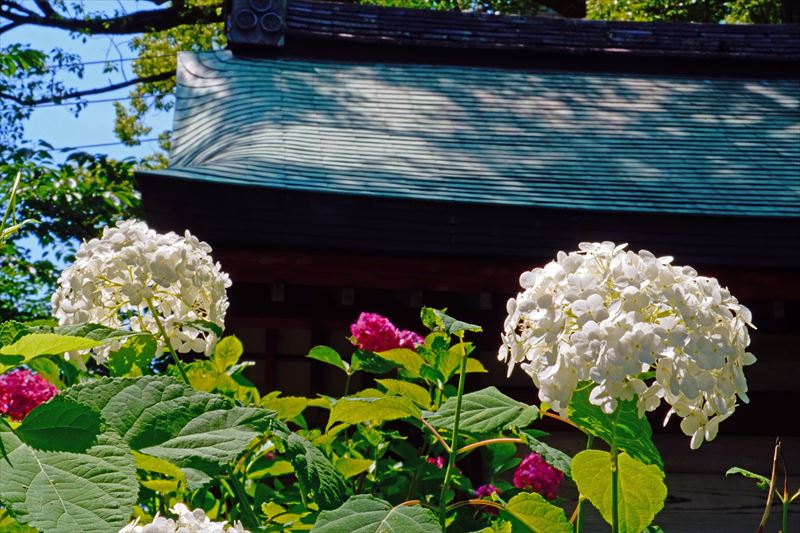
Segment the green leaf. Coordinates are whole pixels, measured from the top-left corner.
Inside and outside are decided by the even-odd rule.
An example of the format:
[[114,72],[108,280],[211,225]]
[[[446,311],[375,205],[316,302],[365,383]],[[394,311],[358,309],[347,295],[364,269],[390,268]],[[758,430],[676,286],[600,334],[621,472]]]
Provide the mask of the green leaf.
[[460,321],[444,313],[444,310],[439,310],[427,307],[423,307],[421,311],[421,317],[423,324],[432,331],[443,331],[451,335],[468,331],[475,332],[482,332],[481,326],[476,325]]
[[58,394],[47,402],[38,406],[27,415],[16,431],[18,437],[27,445],[40,450],[78,452],[84,452],[89,448],[94,445],[99,434],[101,419],[98,411]]
[[129,338],[125,343],[122,348],[111,353],[106,364],[111,376],[118,377],[129,375],[139,376],[151,373],[150,366],[152,360],[156,354],[157,344],[155,339],[149,335],[140,335]]
[[654,464],[663,470],[664,464],[659,452],[652,440],[652,429],[646,417],[639,418],[635,399],[618,402],[617,410],[611,415],[604,413],[601,408],[590,403],[589,396],[593,387],[588,382],[582,382],[573,394],[568,410],[568,418],[586,432],[605,441],[609,445],[625,451],[631,456],[647,464]]
[[389,392],[410,399],[416,404],[421,407],[427,409],[431,407],[430,403],[431,401],[429,392],[424,388],[416,384],[405,381],[393,379],[379,379],[375,381],[381,385]]
[[562,509],[550,503],[537,493],[520,493],[512,498],[501,512],[501,517],[511,522],[513,533],[572,533],[573,529]]
[[13,343],[22,336],[28,332],[28,328],[22,323],[14,321],[7,321],[0,324],[0,347]]
[[421,356],[414,351],[407,348],[398,348],[376,353],[381,358],[392,362],[409,372],[414,377],[419,377],[420,369],[425,362]]
[[321,361],[336,367],[346,372],[349,372],[349,366],[334,349],[327,346],[319,345],[321,346],[316,346],[311,349],[307,356],[310,358]]
[[[487,373],[488,371],[482,364],[478,359],[472,358],[467,358],[466,373]],[[455,372],[458,374],[458,371]]]
[[304,397],[286,396],[288,397],[276,397],[266,397],[261,400],[261,405],[265,408],[276,412],[279,419],[286,421],[291,420],[301,414],[309,405],[309,399]]
[[219,371],[223,372],[230,367],[236,364],[243,353],[244,349],[240,340],[234,336],[229,336],[220,340],[217,344],[211,359]]
[[764,476],[739,467],[733,467],[725,472],[726,476],[738,474],[756,481],[759,488],[765,490],[769,488],[770,480]]
[[427,533],[442,532],[437,519],[431,511],[418,505],[393,507],[390,503],[370,495],[358,495],[350,497],[344,505],[332,511],[323,511],[318,517],[311,533]]
[[148,376],[143,378],[123,379],[103,379],[71,387],[65,394],[69,398],[98,409],[109,428],[117,432],[132,449],[171,461],[180,466],[200,469],[213,475],[225,464],[236,459],[252,439],[271,427],[274,413],[258,408],[232,407],[232,402],[221,396],[195,391],[190,387],[167,376]]
[[[635,459],[624,452],[618,455],[618,512],[620,533],[639,533],[648,526],[663,507],[667,493],[663,471],[656,465],[649,465]],[[597,450],[585,450],[578,453],[572,460],[572,474],[580,492],[598,509],[605,520],[610,524],[612,511],[611,486],[611,456],[609,452]]]
[[[517,401],[503,394],[493,386],[464,395],[462,399],[462,407],[459,427],[462,431],[479,434],[491,433],[507,429],[525,427],[538,418],[538,408]],[[452,430],[457,398],[451,397],[435,412],[427,412],[423,415],[433,426]]]
[[103,325],[91,323],[61,326],[44,324],[29,326],[31,333],[52,333],[60,335],[80,337],[84,337],[92,340],[101,341],[112,339],[117,339],[134,336],[151,336],[149,333],[133,331],[126,329],[111,328]]
[[26,365],[33,371],[39,374],[52,384],[61,389],[65,388],[65,386],[61,379],[61,371],[57,363],[46,357],[39,357],[27,362]]
[[70,336],[51,333],[31,333],[23,336],[13,343],[0,348],[0,355],[21,356],[21,363],[42,355],[58,355],[70,351],[89,349],[101,345],[101,342],[83,337]]
[[357,350],[352,356],[352,371],[363,371],[376,374],[384,374],[389,372],[397,367],[398,363],[385,359],[374,353],[362,350]]
[[348,458],[341,458],[336,461],[335,465],[337,470],[343,475],[345,479],[349,479],[366,471],[376,463],[370,459]]
[[520,433],[520,437],[531,450],[540,454],[545,461],[550,465],[564,473],[566,476],[571,478],[571,460],[570,456],[560,450],[556,449],[537,439],[525,433]]
[[186,485],[189,490],[197,490],[201,489],[210,483],[214,479],[210,476],[201,470],[187,467],[180,468],[183,473],[184,473],[186,481]]
[[128,446],[113,432],[102,433],[97,439],[96,444],[82,453],[42,451],[25,444],[13,433],[0,424],[0,435],[13,467],[4,461],[0,463],[0,500],[13,514],[19,522],[38,528],[45,533],[79,532],[86,533],[107,533],[121,529],[128,521],[138,493],[134,460]]
[[181,324],[181,325],[193,328],[204,332],[211,333],[215,334],[220,339],[223,335],[223,330],[221,326],[217,323],[206,320],[198,319],[190,321]]
[[384,396],[379,398],[361,398],[351,397],[339,399],[332,407],[327,428],[331,427],[335,422],[342,422],[353,424],[375,420],[380,421],[400,419],[408,417],[421,418],[420,409],[411,401],[405,398]]
[[134,451],[133,454],[135,461],[136,469],[148,472],[161,474],[170,478],[181,480],[185,480],[185,474],[180,468],[169,462],[160,458]]
[[332,509],[340,505],[344,499],[347,489],[344,478],[334,467],[323,453],[308,441],[295,433],[290,433],[286,443],[286,452],[299,480],[306,489],[313,492],[314,500],[321,509]]

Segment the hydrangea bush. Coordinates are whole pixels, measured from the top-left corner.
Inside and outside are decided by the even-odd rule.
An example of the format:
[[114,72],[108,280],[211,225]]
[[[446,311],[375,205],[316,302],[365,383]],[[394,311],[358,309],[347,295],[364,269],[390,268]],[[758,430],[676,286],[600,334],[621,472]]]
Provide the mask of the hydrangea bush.
[[[244,376],[243,346],[234,336],[222,337],[230,279],[211,258],[209,246],[189,234],[158,234],[139,221],[127,221],[82,245],[74,264],[64,271],[53,299],[54,324],[5,322],[0,332],[0,530],[102,533],[210,533],[395,531],[429,533],[436,531],[583,532],[586,504],[595,506],[614,532],[641,532],[650,526],[666,500],[663,464],[645,414],[666,401],[695,448],[715,436],[719,422],[733,414],[737,401],[747,401],[743,368],[756,360],[747,350],[750,312],[714,280],[644,251],[633,253],[611,243],[589,243],[521,276],[522,291],[510,301],[499,356],[512,370],[517,363],[531,376],[542,404],[536,406],[517,401],[492,387],[466,392],[467,375],[487,371],[473,355],[471,337],[482,329],[429,307],[421,310],[425,335],[396,327],[387,317],[364,312],[351,325],[353,352],[349,357],[323,345],[310,349],[309,358],[347,374],[342,396],[294,397],[256,389]],[[536,427],[545,416],[587,434],[588,448],[572,457],[547,444],[548,434]],[[370,377],[367,388],[350,393],[351,377],[360,372]],[[564,485],[581,496],[574,508],[561,492]],[[483,467],[475,470],[465,458],[479,454]]]

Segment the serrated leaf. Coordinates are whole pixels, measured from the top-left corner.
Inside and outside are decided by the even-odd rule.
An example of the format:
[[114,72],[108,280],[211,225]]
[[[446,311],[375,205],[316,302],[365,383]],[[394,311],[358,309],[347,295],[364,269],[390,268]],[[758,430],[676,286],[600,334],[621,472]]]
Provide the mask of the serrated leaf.
[[60,335],[82,337],[98,341],[103,341],[113,339],[119,339],[134,336],[153,336],[146,332],[140,332],[123,329],[113,328],[99,324],[89,323],[60,326],[43,323],[29,326],[31,333],[52,333]]
[[248,473],[248,478],[255,479],[260,479],[266,477],[274,477],[281,476],[293,473],[294,469],[289,461],[280,461],[270,461],[269,466],[262,468],[258,468],[258,462]]
[[488,371],[478,359],[472,358],[467,358],[466,373],[487,373]]
[[327,428],[329,428],[336,422],[344,422],[350,424],[355,424],[373,420],[382,421],[399,419],[408,417],[421,418],[420,409],[411,401],[405,398],[384,396],[377,398],[360,398],[352,397],[339,399],[332,407]]
[[375,381],[384,387],[389,392],[412,400],[417,405],[425,409],[429,409],[431,400],[428,390],[416,384],[406,381],[391,379],[379,379]]
[[270,427],[275,414],[259,408],[232,407],[232,402],[222,396],[200,392],[168,376],[148,376],[141,378],[129,378],[103,379],[73,386],[64,394],[69,398],[98,409],[109,428],[117,432],[132,449],[171,461],[183,467],[199,468],[212,475],[224,464],[235,459],[252,439]]
[[[648,526],[663,507],[667,492],[663,472],[658,466],[641,462],[622,452],[618,457],[618,513],[620,533],[640,533]],[[597,450],[585,450],[578,453],[572,460],[572,474],[580,492],[598,509],[605,520],[610,524],[612,517],[611,456],[609,452]]]
[[[459,427],[462,431],[479,434],[491,433],[507,429],[525,427],[538,418],[538,409],[534,406],[530,406],[506,396],[493,386],[464,395],[462,399],[462,407]],[[451,397],[435,412],[426,412],[424,416],[433,426],[452,430],[457,398]]]
[[334,349],[327,346],[320,345],[312,348],[308,353],[307,357],[321,361],[336,367],[346,372],[349,370],[349,366]]
[[27,362],[26,365],[33,371],[41,375],[49,382],[60,389],[66,388],[61,379],[61,372],[59,366],[49,358],[45,357],[39,357]]
[[421,317],[423,324],[432,331],[443,331],[449,334],[456,334],[460,332],[481,332],[483,327],[461,321],[447,315],[444,311],[426,307],[423,307],[421,311]]
[[11,344],[28,332],[28,328],[22,323],[13,320],[11,321],[7,321],[0,324],[0,347]]
[[610,445],[623,450],[633,457],[647,464],[654,464],[663,470],[664,464],[659,452],[652,440],[652,429],[646,418],[639,418],[636,400],[619,400],[617,410],[611,415],[605,414],[600,407],[591,404],[588,398],[593,387],[584,381],[576,388],[568,408],[568,418],[585,431],[603,440]]
[[133,374],[139,376],[151,373],[150,366],[152,359],[156,356],[157,344],[154,338],[149,335],[139,335],[129,338],[120,349],[109,354],[106,366],[109,370],[111,376],[120,377]]
[[101,342],[83,337],[70,336],[51,333],[31,333],[23,336],[13,343],[0,348],[0,355],[17,356],[22,358],[20,363],[42,355],[58,355],[65,352],[88,349],[99,346]]
[[184,474],[186,481],[186,486],[191,490],[198,490],[204,487],[213,480],[213,478],[201,470],[187,467],[184,467],[180,469]]
[[374,461],[370,459],[348,458],[340,458],[335,463],[336,469],[343,475],[345,479],[349,479],[366,471],[373,466]]
[[376,374],[385,374],[396,368],[399,364],[392,361],[387,360],[372,352],[361,350],[357,350],[351,357],[353,371],[363,371]]
[[324,511],[319,515],[311,533],[340,533],[344,532],[353,533],[428,533],[441,532],[441,528],[435,515],[429,510],[420,506],[393,506],[387,502],[369,495],[358,495],[350,497],[344,505],[332,511]]
[[321,509],[333,509],[340,505],[344,499],[347,489],[344,479],[322,452],[307,440],[292,432],[286,441],[286,452],[299,479],[307,490],[313,491],[314,500]]
[[220,340],[216,346],[212,358],[214,364],[221,373],[230,367],[236,364],[243,353],[244,348],[240,340],[234,336],[229,336]]
[[407,348],[398,348],[381,352],[377,352],[377,355],[382,358],[392,362],[409,372],[414,378],[419,376],[420,369],[425,362],[423,358],[416,352]]
[[137,469],[149,472],[161,474],[179,480],[185,480],[185,474],[180,468],[169,462],[157,457],[133,451],[136,467]]
[[573,529],[562,509],[550,503],[537,493],[520,493],[512,498],[501,512],[501,517],[511,522],[511,532],[516,533],[572,533]]
[[545,461],[550,465],[564,473],[566,476],[571,478],[571,463],[572,459],[565,453],[560,450],[556,449],[537,439],[525,433],[520,433],[520,436],[527,446],[533,451],[540,454]]
[[276,412],[279,419],[286,421],[293,419],[302,413],[309,404],[309,399],[304,397],[287,396],[285,397],[266,397],[261,400],[261,405],[265,408]]
[[59,395],[47,402],[38,406],[27,415],[16,431],[18,437],[27,445],[40,450],[79,452],[84,452],[89,448],[94,445],[100,432],[100,425],[101,419],[98,411]]
[[95,445],[82,453],[42,451],[28,446],[9,430],[0,424],[0,437],[9,455],[12,466],[4,461],[0,463],[0,500],[14,515],[19,522],[38,528],[44,533],[57,533],[77,531],[84,533],[106,533],[119,530],[127,523],[138,493],[134,460],[129,449],[116,434],[110,432],[99,435]]

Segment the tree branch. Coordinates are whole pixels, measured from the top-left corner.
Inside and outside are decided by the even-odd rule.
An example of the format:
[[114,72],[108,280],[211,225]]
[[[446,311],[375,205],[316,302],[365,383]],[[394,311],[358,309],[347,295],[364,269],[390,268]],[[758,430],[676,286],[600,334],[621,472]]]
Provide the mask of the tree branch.
[[[222,16],[218,11],[218,6],[210,5],[182,7],[180,2],[174,3],[170,7],[161,9],[140,10],[129,14],[106,18],[98,17],[88,19],[64,17],[53,10],[47,0],[38,0],[37,4],[43,11],[49,8],[50,15],[41,16],[8,0],[0,0],[0,16],[20,25],[24,24],[48,27],[90,34],[128,34],[161,31],[180,25],[218,22],[222,21]],[[24,15],[14,11],[25,13]]]
[[0,98],[8,99],[20,105],[32,107],[42,104],[66,100],[82,98],[86,96],[108,92],[142,83],[161,81],[167,80],[175,75],[175,71],[173,70],[153,75],[136,78],[113,84],[102,87],[73,92],[62,95],[55,95],[37,99],[21,98],[16,95],[0,92]]

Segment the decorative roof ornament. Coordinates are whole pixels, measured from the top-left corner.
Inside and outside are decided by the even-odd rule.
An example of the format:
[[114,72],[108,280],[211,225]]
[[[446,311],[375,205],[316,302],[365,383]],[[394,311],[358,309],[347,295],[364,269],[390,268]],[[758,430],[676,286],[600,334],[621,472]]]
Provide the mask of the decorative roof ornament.
[[280,48],[285,45],[286,21],[286,0],[226,0],[225,5],[225,33],[230,47],[235,50],[244,50]]

